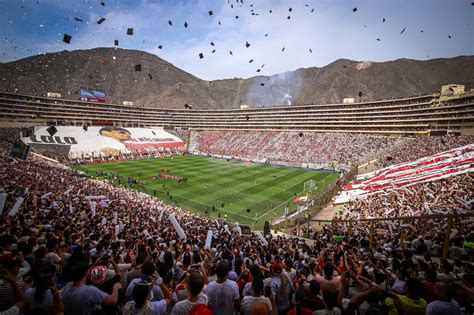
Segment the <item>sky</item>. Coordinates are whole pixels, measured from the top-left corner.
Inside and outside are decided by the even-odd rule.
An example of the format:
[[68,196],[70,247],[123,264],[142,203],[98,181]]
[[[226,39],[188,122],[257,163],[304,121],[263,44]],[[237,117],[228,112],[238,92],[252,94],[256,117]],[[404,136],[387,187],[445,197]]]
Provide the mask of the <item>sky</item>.
[[[0,0],[0,62],[7,62],[44,53],[101,47],[115,47],[147,51],[202,79],[209,80],[232,78],[246,78],[258,75],[271,75],[308,67],[321,67],[341,58],[363,61],[384,61],[406,58],[422,60],[463,55],[473,55],[474,45],[474,2],[463,0],[326,0],[322,1],[310,0],[242,0],[243,4],[234,0],[101,0]],[[64,33],[73,37],[69,44],[63,42]],[[133,28],[133,36],[126,35],[127,28]],[[99,18],[106,18],[103,23],[97,24]],[[115,39],[119,40],[119,46],[114,46]]]

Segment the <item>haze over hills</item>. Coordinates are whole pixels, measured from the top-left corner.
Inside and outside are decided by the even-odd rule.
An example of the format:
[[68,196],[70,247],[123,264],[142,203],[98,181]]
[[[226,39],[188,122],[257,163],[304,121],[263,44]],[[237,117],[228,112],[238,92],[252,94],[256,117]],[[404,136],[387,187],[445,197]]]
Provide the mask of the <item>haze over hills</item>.
[[[114,103],[121,103],[126,100],[148,106],[172,108],[182,108],[185,103],[192,104],[194,108],[235,108],[242,104],[257,106],[277,105],[290,103],[297,104],[340,102],[346,97],[357,97],[362,92],[362,100],[373,100],[434,93],[444,84],[454,83],[463,84],[469,89],[474,87],[474,56],[464,56],[423,61],[404,59],[386,62],[362,62],[340,59],[324,67],[312,67],[270,76],[258,76],[246,79],[231,79],[208,81],[202,80],[178,68],[153,54],[141,51],[109,48],[97,48],[89,50],[66,51],[30,57],[0,65],[1,90],[25,94],[44,95],[48,92],[58,92],[68,99],[78,99],[80,87],[104,90],[109,94],[109,100]],[[141,65],[141,71],[134,71],[137,64]]]

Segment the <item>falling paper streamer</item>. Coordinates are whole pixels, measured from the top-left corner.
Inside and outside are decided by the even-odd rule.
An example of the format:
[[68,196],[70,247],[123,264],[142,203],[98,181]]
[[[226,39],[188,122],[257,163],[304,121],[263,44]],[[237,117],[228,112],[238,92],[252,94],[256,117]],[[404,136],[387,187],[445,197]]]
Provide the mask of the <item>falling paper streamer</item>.
[[72,190],[72,188],[70,188],[62,194],[65,194],[63,195],[69,196],[69,194]]
[[93,218],[96,214],[96,203],[95,201],[91,201],[90,203],[92,215]]
[[5,204],[7,196],[7,193],[1,193],[0,196],[0,217],[3,213],[3,211]]
[[115,224],[116,225],[118,221],[118,216],[117,212],[114,212],[113,224]]
[[159,217],[159,221],[161,221],[164,213],[164,210],[162,209]]
[[239,235],[240,236],[242,236],[242,231],[240,226],[237,226],[236,228]]
[[144,236],[148,238],[149,236],[150,238],[150,236],[149,232],[145,229],[143,232]]
[[265,247],[266,246],[268,245],[268,241],[265,239],[261,233],[262,232],[256,231],[255,233]]
[[101,225],[103,226],[107,224],[107,219],[106,218],[102,218]]
[[22,197],[18,197],[14,205],[11,209],[9,213],[9,216],[15,216],[17,213],[24,200],[24,198]]
[[216,218],[215,222],[218,228],[220,228],[220,225],[217,219]]
[[49,192],[45,194],[40,197],[42,199],[44,199],[50,196],[51,194],[52,196],[52,192]]
[[85,199],[90,200],[102,199],[106,199],[106,197],[102,195],[98,196],[86,196]]
[[205,244],[205,248],[210,249],[212,244],[212,240],[213,234],[212,230],[208,230]]
[[186,236],[183,229],[181,227],[174,216],[175,215],[170,215],[169,218],[169,220],[172,224],[177,233],[180,238],[186,240]]
[[69,213],[72,214],[73,213],[73,209],[72,204],[69,204]]

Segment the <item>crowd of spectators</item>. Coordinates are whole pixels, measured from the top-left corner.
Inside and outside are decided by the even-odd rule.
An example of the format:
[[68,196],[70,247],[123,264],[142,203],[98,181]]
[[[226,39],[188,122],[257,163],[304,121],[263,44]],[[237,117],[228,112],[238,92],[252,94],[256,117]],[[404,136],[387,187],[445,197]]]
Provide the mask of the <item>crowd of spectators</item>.
[[279,132],[259,131],[237,131],[208,131],[192,132],[191,136],[189,152],[197,151],[202,153],[222,155],[286,162],[311,163],[316,168],[348,168],[355,163],[366,158],[376,155],[386,149],[407,140],[403,138],[347,133],[324,133],[283,131]]
[[[336,221],[312,235],[313,241],[279,236],[243,235],[220,220],[204,218],[136,191],[84,177],[72,169],[35,157],[24,161],[7,157],[11,142],[1,132],[0,171],[0,193],[7,197],[0,220],[0,314],[97,314],[273,314],[454,314],[473,313],[474,280],[472,265],[464,259],[470,255],[467,248],[451,248],[451,255],[457,251],[462,253],[453,260],[439,260],[427,244],[436,244],[446,225],[440,225],[437,230],[425,231],[434,225],[412,224],[405,236],[405,249],[399,240],[404,225],[394,224],[390,233],[374,237],[375,246],[370,246],[369,225],[363,222],[353,225],[351,231]],[[445,203],[452,204],[459,198],[465,201],[472,200],[472,177],[455,178],[454,190],[440,194]],[[453,246],[458,247],[461,240],[472,245],[471,222],[456,220],[454,227],[457,233],[453,239]],[[413,199],[413,207],[425,202],[423,197],[406,197],[407,209]],[[208,230],[212,235],[212,244],[206,248]],[[22,197],[23,201],[17,212],[13,211]],[[366,217],[371,213],[351,209]],[[173,216],[183,231],[173,226]],[[437,195],[443,188],[432,186]],[[395,197],[388,195],[393,204]]]
[[187,143],[189,136],[190,131],[189,130],[177,129],[165,129],[165,131],[171,134],[176,136],[181,139],[184,143]]
[[432,155],[455,148],[464,146],[469,144],[474,143],[474,136],[447,136],[431,137],[425,136],[427,137],[419,137],[413,138],[399,145],[385,151],[378,162],[379,169],[390,165],[408,162],[416,160],[420,158]]
[[[375,218],[448,215],[453,214],[473,214],[474,204],[474,176],[470,173],[456,176],[441,180],[418,184],[411,186],[388,190],[364,196],[350,201],[345,210],[342,219],[351,219],[355,220]],[[421,248],[428,254],[435,256],[441,256],[448,223],[448,219],[427,218],[422,220],[390,221],[382,221],[374,222],[372,227],[379,238],[380,244],[385,244],[400,236],[391,232],[404,228],[405,247],[416,251]],[[473,230],[474,222],[472,217],[454,218],[455,225],[450,235],[450,258],[454,260],[468,260],[474,258],[474,234]],[[362,233],[369,233],[369,229],[362,229]]]

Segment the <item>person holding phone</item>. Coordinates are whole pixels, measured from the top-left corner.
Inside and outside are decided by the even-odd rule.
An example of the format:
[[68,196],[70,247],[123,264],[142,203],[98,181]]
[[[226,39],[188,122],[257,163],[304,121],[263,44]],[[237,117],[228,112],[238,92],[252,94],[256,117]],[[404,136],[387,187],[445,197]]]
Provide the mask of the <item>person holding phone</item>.
[[84,315],[93,313],[94,310],[101,309],[100,305],[116,305],[119,295],[119,291],[122,287],[120,283],[115,283],[113,287],[113,291],[110,295],[91,285],[86,285],[87,271],[89,270],[89,266],[87,262],[77,262],[71,269],[71,280],[64,288],[61,293],[61,297],[63,301],[65,314],[78,315]]
[[50,263],[46,263],[39,267],[34,277],[33,287],[26,290],[26,300],[31,313],[35,315],[35,312],[43,312],[46,314],[57,314],[58,310],[62,311],[63,307],[58,289],[54,279],[56,272],[56,267]]

